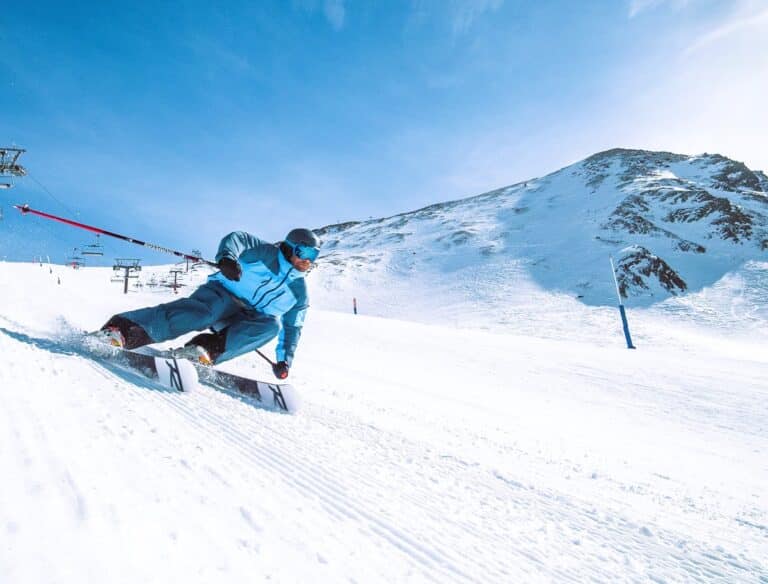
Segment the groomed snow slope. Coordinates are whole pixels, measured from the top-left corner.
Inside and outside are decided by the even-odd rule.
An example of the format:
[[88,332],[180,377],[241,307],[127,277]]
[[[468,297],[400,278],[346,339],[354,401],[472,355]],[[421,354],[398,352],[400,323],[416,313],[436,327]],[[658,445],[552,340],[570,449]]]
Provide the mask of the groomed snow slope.
[[[583,340],[575,327],[560,341],[312,310],[290,379],[304,397],[303,410],[292,417],[262,410],[250,402],[204,387],[183,395],[164,390],[149,380],[90,360],[67,333],[72,328],[94,329],[115,311],[172,299],[171,292],[122,293],[105,268],[78,270],[0,263],[0,582],[367,582],[707,581],[768,582],[768,388],[768,357],[761,345],[691,333],[690,343],[664,329],[645,334],[651,342],[634,351]],[[257,357],[243,357],[229,365],[235,370],[268,376]]]

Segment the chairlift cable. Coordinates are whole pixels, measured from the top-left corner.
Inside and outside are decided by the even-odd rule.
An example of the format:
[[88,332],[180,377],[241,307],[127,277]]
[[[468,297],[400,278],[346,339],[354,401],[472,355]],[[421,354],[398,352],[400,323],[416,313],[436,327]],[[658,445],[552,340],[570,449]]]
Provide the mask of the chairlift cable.
[[27,172],[26,176],[30,178],[39,186],[55,201],[60,205],[67,211],[72,214],[76,216],[80,214],[65,204],[55,196],[53,194],[44,184],[34,177],[31,173]]

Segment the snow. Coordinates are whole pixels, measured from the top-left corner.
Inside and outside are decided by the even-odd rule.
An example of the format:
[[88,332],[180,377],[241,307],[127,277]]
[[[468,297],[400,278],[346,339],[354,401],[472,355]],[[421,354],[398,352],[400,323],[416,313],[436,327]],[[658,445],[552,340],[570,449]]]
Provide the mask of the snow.
[[[624,350],[617,311],[584,306],[569,297],[538,290],[526,326],[482,330],[464,327],[476,310],[469,304],[459,311],[461,296],[441,298],[457,315],[451,323],[438,308],[417,322],[320,309],[332,300],[321,271],[308,276],[320,300],[310,312],[290,380],[303,396],[302,411],[292,416],[259,409],[254,403],[202,386],[187,394],[174,393],[145,378],[91,360],[71,338],[71,329],[95,329],[113,312],[173,299],[168,289],[123,292],[108,270],[0,262],[0,474],[0,582],[337,582],[764,581],[768,578],[768,383],[768,359],[761,336],[726,334],[727,306],[739,305],[763,328],[760,289],[738,274],[685,299],[685,308],[628,311],[638,350]],[[228,364],[229,369],[270,379],[259,357],[245,356]],[[505,299],[524,311],[526,289]],[[168,269],[143,269],[142,281]],[[696,310],[710,319],[676,318]],[[766,274],[762,266],[751,266],[757,278]],[[186,283],[200,282],[205,274],[194,274]]]

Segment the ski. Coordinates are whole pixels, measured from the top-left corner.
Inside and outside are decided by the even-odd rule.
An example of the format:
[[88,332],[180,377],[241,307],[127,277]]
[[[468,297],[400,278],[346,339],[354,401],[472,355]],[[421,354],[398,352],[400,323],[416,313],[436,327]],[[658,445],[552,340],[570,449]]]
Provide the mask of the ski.
[[262,407],[292,413],[298,409],[299,401],[295,388],[290,384],[266,382],[223,371],[216,368],[200,364],[179,350],[160,350],[146,346],[131,350],[105,344],[98,333],[86,333],[87,345],[96,352],[98,357],[124,364],[149,378],[158,380],[163,386],[181,391],[187,391],[198,383],[229,393],[233,393],[253,399]]
[[178,358],[171,354],[163,354],[159,352],[138,350],[132,351],[113,346],[105,345],[98,340],[91,342],[95,335],[87,334],[85,343],[90,352],[95,358],[128,368],[141,374],[150,379],[157,381],[166,388],[182,392],[188,391],[194,387],[198,382],[197,370],[191,362]]
[[198,372],[200,383],[213,386],[219,389],[223,389],[253,398],[264,406],[287,412],[295,412],[298,406],[298,397],[294,388],[289,384],[281,384],[265,382],[242,376],[237,375],[199,364],[192,363]]
[[159,354],[178,358],[189,359],[197,370],[201,383],[213,385],[219,388],[224,388],[253,398],[267,406],[287,412],[296,410],[298,402],[295,390],[292,385],[266,382],[222,371],[199,360],[199,353],[193,350],[188,346],[167,350]]

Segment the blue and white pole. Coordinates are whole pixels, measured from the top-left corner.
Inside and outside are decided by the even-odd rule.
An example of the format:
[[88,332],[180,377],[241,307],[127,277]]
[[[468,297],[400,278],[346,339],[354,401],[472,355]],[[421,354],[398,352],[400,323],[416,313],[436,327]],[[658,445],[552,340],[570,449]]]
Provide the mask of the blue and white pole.
[[625,308],[623,304],[612,256],[609,255],[613,276],[619,302],[619,307],[623,329],[628,349],[636,349],[632,342],[627,318]]

